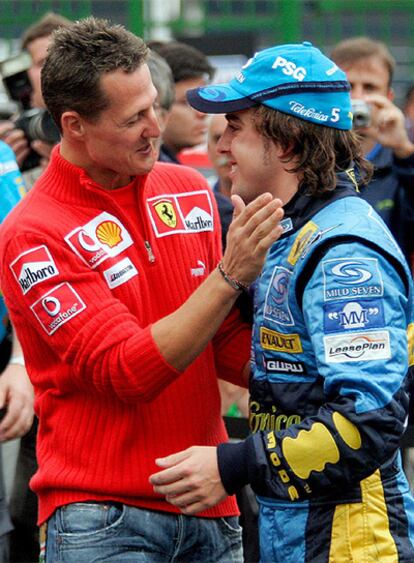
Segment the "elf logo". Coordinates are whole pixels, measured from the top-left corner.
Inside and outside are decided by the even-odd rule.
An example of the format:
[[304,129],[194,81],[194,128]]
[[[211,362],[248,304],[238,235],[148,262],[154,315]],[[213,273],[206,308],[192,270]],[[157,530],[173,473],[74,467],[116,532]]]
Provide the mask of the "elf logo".
[[299,81],[303,81],[307,74],[304,67],[298,67],[295,63],[284,58],[285,57],[278,56],[275,60],[272,66],[272,69],[281,68],[283,73],[288,76],[292,76],[295,79]]
[[14,277],[21,287],[23,294],[28,293],[33,286],[37,284],[45,281],[59,274],[59,272],[48,248],[44,245],[30,249],[22,253],[9,265]]

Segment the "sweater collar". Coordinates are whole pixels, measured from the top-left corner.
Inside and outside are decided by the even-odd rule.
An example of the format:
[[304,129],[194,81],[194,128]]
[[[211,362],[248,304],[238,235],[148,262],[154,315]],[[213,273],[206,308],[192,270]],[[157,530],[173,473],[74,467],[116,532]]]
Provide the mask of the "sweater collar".
[[[96,200],[97,196],[106,197],[110,197],[112,191],[106,189],[89,177],[85,170],[73,164],[61,156],[60,151],[60,145],[57,145],[52,152],[49,164],[37,183],[40,186],[36,189],[41,189],[60,201],[68,203],[91,205]],[[144,188],[148,175],[138,176],[130,183],[137,189]]]

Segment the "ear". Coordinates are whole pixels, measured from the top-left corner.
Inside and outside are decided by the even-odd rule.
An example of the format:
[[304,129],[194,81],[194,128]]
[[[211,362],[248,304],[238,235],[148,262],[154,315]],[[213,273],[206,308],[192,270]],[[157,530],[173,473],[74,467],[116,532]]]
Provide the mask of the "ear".
[[80,140],[83,138],[85,131],[84,132],[83,118],[75,111],[67,111],[62,114],[61,119],[61,123],[63,134],[66,138],[70,138],[74,140]]
[[393,101],[395,96],[395,95],[394,91],[392,87],[391,86],[388,90],[387,96],[385,96],[389,99],[387,100]]

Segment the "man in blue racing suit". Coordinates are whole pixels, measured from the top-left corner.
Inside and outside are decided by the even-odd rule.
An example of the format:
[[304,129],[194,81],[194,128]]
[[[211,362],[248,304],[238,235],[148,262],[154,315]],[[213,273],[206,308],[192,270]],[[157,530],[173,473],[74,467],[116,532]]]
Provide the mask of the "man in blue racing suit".
[[[187,94],[190,104],[200,111],[226,114],[228,124],[218,146],[232,163],[233,192],[248,201],[265,190],[284,201],[284,234],[271,248],[261,276],[254,284],[254,325],[253,329],[250,416],[251,435],[243,442],[222,444],[217,448],[194,447],[156,461],[161,470],[150,478],[156,490],[186,514],[194,514],[250,483],[257,495],[260,507],[260,545],[262,562],[305,562],[414,561],[414,502],[400,464],[399,443],[405,427],[408,405],[409,367],[413,362],[413,288],[410,272],[400,249],[378,214],[358,195],[358,183],[369,180],[369,167],[353,132],[349,85],[343,72],[310,43],[272,47],[256,54],[229,83],[196,89]],[[356,179],[352,166],[360,171]]]

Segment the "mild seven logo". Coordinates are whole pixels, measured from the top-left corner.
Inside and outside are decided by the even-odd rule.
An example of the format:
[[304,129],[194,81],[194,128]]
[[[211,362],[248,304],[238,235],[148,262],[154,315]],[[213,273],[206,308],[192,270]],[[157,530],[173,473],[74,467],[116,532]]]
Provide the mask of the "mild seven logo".
[[379,297],[383,295],[383,282],[381,274],[378,267],[378,263],[377,259],[371,258],[357,258],[352,260],[338,259],[322,261],[324,292],[324,297],[325,301],[330,301],[342,299],[347,299]]

